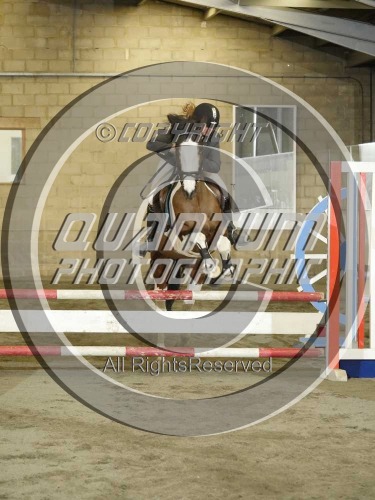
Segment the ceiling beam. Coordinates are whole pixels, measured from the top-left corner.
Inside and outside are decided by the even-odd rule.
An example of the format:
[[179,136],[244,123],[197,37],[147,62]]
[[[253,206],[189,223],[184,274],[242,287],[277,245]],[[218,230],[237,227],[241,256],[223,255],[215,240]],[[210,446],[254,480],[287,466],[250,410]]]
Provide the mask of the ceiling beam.
[[349,9],[370,9],[370,6],[358,1],[346,0],[239,0],[239,5],[248,6],[270,7],[295,8],[301,9],[308,8],[318,9],[322,8]]
[[278,36],[282,33],[286,31],[287,31],[288,28],[285,27],[280,25],[275,25],[272,29],[272,36]]
[[374,8],[375,8],[375,0],[355,0],[355,1],[371,7]]
[[206,21],[213,18],[214,17],[221,12],[219,11],[221,10],[214,8],[209,8],[205,11],[204,16],[204,20]]
[[347,65],[348,67],[352,67],[361,66],[375,61],[375,57],[366,54],[358,53],[352,53],[347,59]]
[[374,26],[365,22],[360,22],[332,16],[329,16],[293,9],[257,7],[239,5],[227,0],[179,0],[179,4],[207,8],[213,7],[222,11],[222,13],[236,16],[256,18],[264,20],[316,38],[322,39],[334,44],[354,50],[375,56],[375,33]]
[[331,42],[325,41],[327,40],[316,39],[314,45],[318,48],[323,47],[329,44]]

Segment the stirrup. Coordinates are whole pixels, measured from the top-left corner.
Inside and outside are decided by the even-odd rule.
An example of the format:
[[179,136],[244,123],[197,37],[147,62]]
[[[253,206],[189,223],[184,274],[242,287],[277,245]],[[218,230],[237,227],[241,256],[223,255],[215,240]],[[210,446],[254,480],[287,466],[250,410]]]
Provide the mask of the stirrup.
[[139,257],[145,257],[148,252],[150,251],[149,248],[149,242],[148,240],[145,242],[140,244],[137,250],[138,250],[138,253]]

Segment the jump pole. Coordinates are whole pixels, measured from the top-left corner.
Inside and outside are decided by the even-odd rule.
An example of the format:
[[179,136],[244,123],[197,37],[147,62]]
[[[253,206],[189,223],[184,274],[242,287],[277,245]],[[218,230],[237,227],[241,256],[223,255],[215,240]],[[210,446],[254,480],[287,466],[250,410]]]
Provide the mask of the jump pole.
[[19,299],[36,299],[43,298],[51,300],[103,300],[107,299],[118,300],[171,300],[230,301],[242,301],[253,302],[257,301],[282,302],[321,302],[325,300],[324,294],[319,292],[272,291],[218,291],[210,290],[206,291],[198,290],[115,290],[108,291],[104,290],[47,289],[36,290],[29,289],[0,289],[0,299],[14,298]]
[[366,196],[366,173],[359,173],[359,188],[358,211],[358,217],[359,225],[358,232],[358,285],[357,283],[358,293],[357,299],[358,307],[358,328],[357,332],[358,348],[362,350],[365,346],[365,280],[366,244],[365,246],[366,238],[366,214],[365,210]]
[[326,359],[327,367],[329,371],[328,377],[334,379],[346,379],[346,374],[340,373],[339,366],[340,320],[340,233],[341,222],[340,220],[341,214],[341,162],[335,161],[330,163],[330,182],[328,212],[328,254],[327,313],[328,315],[326,329],[327,338]]
[[117,357],[127,357],[132,358],[140,356],[170,357],[221,358],[219,357],[231,358],[284,358],[307,357],[311,358],[324,357],[324,349],[314,348],[308,349],[304,351],[298,348],[216,348],[212,349],[206,348],[177,347],[171,348],[134,347],[112,346],[37,346],[33,347],[25,346],[0,346],[0,356],[23,357],[27,357],[36,355],[60,357],[71,356]]
[[[235,311],[225,314],[219,324],[212,324],[210,317],[211,311],[164,311],[160,316],[159,321],[155,322],[155,312],[149,311],[141,311],[144,321],[137,331],[141,334],[176,334],[175,325],[168,319],[176,319],[181,320],[180,333],[193,334],[202,334],[202,320],[205,324],[206,334],[219,335],[228,335],[228,331],[232,331],[233,321],[237,321],[244,326],[241,334],[264,335],[313,335],[316,329],[316,325],[321,321],[322,314],[318,312],[298,313],[276,312],[265,312],[247,313],[243,311]],[[45,333],[62,332],[75,335],[84,334],[126,334],[131,333],[123,321],[124,317],[130,325],[138,321],[140,311],[81,310],[52,309],[47,311],[37,310],[19,310],[20,316],[25,319],[28,331],[32,333]],[[0,315],[0,332],[19,334],[22,329],[15,319],[11,310],[1,310]],[[208,329],[211,323],[212,328]]]

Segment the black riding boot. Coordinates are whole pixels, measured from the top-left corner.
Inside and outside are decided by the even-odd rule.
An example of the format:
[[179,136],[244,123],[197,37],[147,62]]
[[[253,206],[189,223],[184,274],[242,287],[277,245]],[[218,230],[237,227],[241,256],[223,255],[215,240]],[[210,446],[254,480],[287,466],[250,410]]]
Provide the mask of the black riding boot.
[[230,196],[226,196],[224,200],[224,205],[223,212],[227,214],[230,214],[230,219],[227,228],[227,236],[231,244],[234,246],[237,241],[239,235],[237,230],[233,222],[232,213],[231,199]]
[[[149,250],[149,243],[154,239],[157,229],[158,225],[157,221],[147,221],[147,230],[148,228],[147,241],[139,246],[139,256],[144,257]],[[159,205],[154,196],[152,203],[148,204],[147,209],[147,213],[146,218],[150,213],[154,213],[160,209]]]

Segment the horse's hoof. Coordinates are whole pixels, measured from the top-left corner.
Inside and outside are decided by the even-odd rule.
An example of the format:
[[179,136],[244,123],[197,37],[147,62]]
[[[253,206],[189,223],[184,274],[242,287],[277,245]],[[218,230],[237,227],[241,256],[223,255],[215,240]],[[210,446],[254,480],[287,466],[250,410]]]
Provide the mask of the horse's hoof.
[[214,260],[212,259],[204,259],[204,270],[207,275],[211,275],[217,272],[218,267]]
[[235,271],[235,267],[232,265],[228,268],[223,270],[222,274],[225,279],[229,280],[233,280]]
[[218,286],[225,283],[230,283],[234,284],[234,273],[235,269],[233,265],[228,268],[223,270],[220,275],[216,278],[212,279],[209,284],[209,285],[214,286]]

